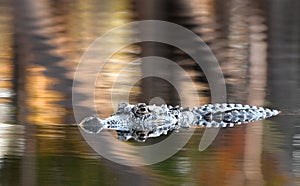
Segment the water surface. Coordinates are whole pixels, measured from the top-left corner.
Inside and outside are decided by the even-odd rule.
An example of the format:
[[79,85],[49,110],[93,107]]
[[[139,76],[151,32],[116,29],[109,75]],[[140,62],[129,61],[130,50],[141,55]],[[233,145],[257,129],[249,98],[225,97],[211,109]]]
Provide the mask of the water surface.
[[[299,91],[300,16],[298,11],[299,0],[271,1],[229,0],[230,1],[212,0],[165,1],[158,6],[126,0],[101,1],[91,0],[87,1],[43,0],[37,2],[32,0],[0,0],[0,155],[0,185],[168,185],[300,185],[300,143],[299,116],[300,112]],[[251,125],[222,129],[211,146],[202,153],[197,150],[204,129],[197,129],[188,144],[171,158],[154,165],[142,167],[128,167],[116,164],[103,158],[93,151],[80,134],[73,116],[71,91],[74,72],[81,56],[91,42],[108,30],[125,23],[146,18],[168,20],[186,27],[198,34],[210,47],[218,59],[226,80],[229,102],[265,106],[282,110],[282,114],[269,120],[256,122]],[[144,43],[126,47],[113,56],[98,78],[96,85],[96,98],[97,108],[101,117],[106,117],[113,112],[110,97],[111,87],[117,74],[128,62],[152,54],[169,58],[180,64],[195,82],[199,96],[199,103],[195,102],[193,96],[186,91],[186,99],[195,105],[210,103],[210,91],[204,74],[191,58],[176,48],[162,44]],[[169,104],[181,103],[173,87],[163,80],[149,79],[139,81],[131,88],[130,99],[132,103],[143,101],[148,103],[152,98],[159,97]],[[103,49],[123,43],[124,38],[137,36],[135,30],[121,32]],[[124,79],[140,77],[144,67],[140,64],[129,68]],[[117,92],[117,96],[122,97],[128,88],[124,80]],[[87,98],[83,90],[82,95],[82,105]],[[181,85],[186,90],[190,90],[183,81]],[[89,105],[84,106],[89,110]]]

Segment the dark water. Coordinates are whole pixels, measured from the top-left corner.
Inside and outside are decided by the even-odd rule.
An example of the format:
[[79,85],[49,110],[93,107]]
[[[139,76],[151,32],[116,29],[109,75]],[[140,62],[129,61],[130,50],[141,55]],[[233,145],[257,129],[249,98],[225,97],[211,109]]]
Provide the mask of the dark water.
[[[101,1],[45,0],[0,0],[0,185],[194,185],[300,185],[300,102],[298,97],[300,88],[300,17],[298,0],[254,0],[234,0],[224,1],[220,0],[156,1],[138,2],[126,0]],[[228,101],[275,108],[283,111],[281,115],[266,121],[257,122],[252,125],[222,129],[211,146],[203,152],[197,151],[199,142],[204,130],[199,128],[185,147],[172,157],[155,165],[140,167],[128,167],[116,164],[101,157],[91,149],[81,135],[75,123],[72,110],[72,82],[75,70],[83,53],[93,40],[114,27],[141,19],[162,19],[183,25],[198,34],[210,47],[218,59],[226,80]],[[182,86],[186,92],[185,101],[193,105],[210,103],[210,92],[205,76],[193,61],[176,48],[160,44],[147,43],[128,46],[110,58],[110,62],[99,76],[96,86],[96,104],[102,118],[112,113],[110,91],[116,76],[127,63],[142,56],[155,55],[167,57],[179,63],[195,82],[199,96],[199,102],[189,92],[189,88],[183,81]],[[131,87],[130,101],[134,103],[140,101],[148,102],[155,97],[161,97],[166,103],[177,104],[181,101],[173,87],[163,80],[149,79],[140,81]],[[130,66],[115,95],[121,98],[126,94],[126,79],[133,79],[142,75],[145,66]],[[124,38],[135,37],[136,31],[128,30],[118,34],[111,45],[105,46],[103,50],[108,49],[123,42]],[[86,95],[83,89],[82,93],[83,105]],[[158,67],[164,70],[168,67]]]

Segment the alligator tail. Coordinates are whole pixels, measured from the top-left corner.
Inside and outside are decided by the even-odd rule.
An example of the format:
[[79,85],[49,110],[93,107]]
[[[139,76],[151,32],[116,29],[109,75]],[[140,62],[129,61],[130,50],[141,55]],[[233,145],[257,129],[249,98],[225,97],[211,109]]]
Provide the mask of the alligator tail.
[[272,110],[268,108],[259,107],[247,105],[223,103],[224,104],[209,104],[198,107],[193,108],[192,111],[196,119],[194,121],[194,125],[210,127],[231,127],[239,124],[252,122],[265,119],[277,115],[281,112],[277,110]]

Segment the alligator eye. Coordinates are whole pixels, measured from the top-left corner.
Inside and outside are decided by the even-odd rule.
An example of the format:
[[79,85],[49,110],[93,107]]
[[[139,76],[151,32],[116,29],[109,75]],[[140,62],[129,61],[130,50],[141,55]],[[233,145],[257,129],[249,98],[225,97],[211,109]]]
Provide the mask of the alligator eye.
[[139,109],[141,110],[139,111],[145,112],[146,110],[147,109],[143,107]]
[[140,103],[136,106],[139,108],[146,107],[146,104],[144,103]]

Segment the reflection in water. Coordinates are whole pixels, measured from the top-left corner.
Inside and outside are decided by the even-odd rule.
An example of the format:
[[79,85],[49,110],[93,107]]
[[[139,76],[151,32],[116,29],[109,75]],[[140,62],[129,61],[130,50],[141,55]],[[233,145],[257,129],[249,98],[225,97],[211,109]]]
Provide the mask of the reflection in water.
[[9,1],[0,1],[0,68],[0,180],[1,184],[17,184],[18,181],[14,178],[10,178],[13,171],[18,171],[10,166],[15,165],[19,163],[18,158],[24,155],[24,139],[23,135],[24,131],[24,127],[21,125],[17,125],[15,121],[15,106],[13,102],[13,97],[14,93],[13,88],[13,65],[12,61],[13,55],[13,43],[12,26],[10,23],[13,18],[11,13],[12,9],[9,5]]
[[[187,0],[138,2],[129,0],[114,0],[110,1],[94,0],[83,1],[61,0],[12,0],[0,0],[0,185],[74,185],[140,184],[144,184],[231,185],[295,185],[299,179],[299,119],[297,114],[291,117],[284,114],[299,108],[299,19],[299,0],[273,1],[228,0]],[[111,28],[132,21],[147,18],[163,19],[178,23],[197,33],[210,47],[218,59],[225,75],[230,102],[236,102],[284,109],[284,113],[276,119],[265,122],[256,122],[251,126],[226,129],[221,131],[212,146],[201,154],[197,149],[203,130],[198,129],[187,145],[171,158],[155,165],[141,168],[131,168],[114,164],[105,160],[92,151],[83,139],[78,129],[74,124],[71,96],[72,80],[76,66],[82,54],[92,41]],[[133,64],[131,62],[143,56],[154,55],[162,56],[177,62],[193,79],[200,96],[198,104],[190,89],[189,84],[184,81],[177,82],[186,93],[184,102],[193,105],[200,105],[210,102],[210,92],[205,76],[191,58],[178,49],[170,46],[141,43],[127,46],[111,57],[98,77],[96,84],[96,105],[101,118],[113,113],[114,106],[111,102],[111,91],[115,92],[116,104],[125,98],[130,88],[130,102],[148,101],[157,96],[163,98],[167,103],[175,104],[180,102],[173,89],[168,83],[153,80],[140,80],[128,89],[130,80],[139,79],[147,67],[140,62]],[[107,51],[122,44],[126,39],[138,37],[137,30],[128,30],[118,34],[105,46],[100,47],[101,51]],[[85,104],[88,99],[86,90],[81,91],[81,104],[89,114],[89,105]],[[111,148],[113,154],[128,150],[119,146]],[[115,89],[111,88],[117,77],[119,78]],[[126,70],[118,77],[119,73],[125,66]],[[85,69],[95,68],[92,63]],[[172,74],[175,79],[183,76]],[[156,67],[161,70],[169,69],[165,67]],[[160,89],[153,93],[151,89]],[[136,161],[144,161],[142,157]]]
[[22,156],[24,151],[24,141],[22,137],[24,128],[20,125],[14,125],[10,124],[0,123],[0,137],[1,135],[0,142],[0,168],[2,167],[7,156]]
[[[108,21],[104,21],[97,26],[103,30],[97,30],[94,24],[87,22],[91,19],[96,21],[99,17],[94,17],[98,10],[88,2],[76,4],[70,4],[64,7],[63,12],[60,8],[60,3],[44,1],[34,2],[29,0],[27,1],[16,1],[17,6],[15,12],[16,25],[15,29],[16,35],[14,39],[18,47],[15,53],[15,60],[16,76],[18,77],[15,89],[17,94],[17,106],[20,111],[17,116],[20,123],[25,126],[25,151],[20,164],[21,169],[18,181],[25,185],[46,184],[53,184],[64,183],[68,177],[73,177],[71,183],[83,184],[107,182],[111,177],[123,179],[136,174],[134,169],[128,169],[132,172],[128,172],[113,174],[116,167],[108,164],[109,168],[106,172],[108,178],[103,178],[103,162],[96,161],[94,154],[90,152],[84,142],[79,140],[82,138],[76,126],[65,124],[69,122],[70,117],[68,116],[71,105],[71,79],[76,66],[75,61],[78,61],[80,56],[78,53],[83,51],[90,43],[94,39],[100,35],[107,29],[115,26],[121,23],[114,23],[111,25],[105,25]],[[100,20],[104,20],[117,14],[111,14],[107,11],[106,15],[99,14]],[[114,3],[106,5],[105,11],[110,8],[115,11]],[[82,26],[82,29],[72,26],[67,25],[75,21],[76,25]],[[73,8],[79,11],[73,18],[75,12],[69,11]],[[119,17],[114,17],[110,19],[115,20]],[[85,167],[89,171],[82,171]],[[73,171],[67,171],[70,167]],[[95,161],[93,164],[88,161]],[[99,176],[102,180],[97,180]],[[70,157],[66,160],[65,156]],[[31,27],[27,24],[34,25]]]
[[[267,67],[266,54],[267,44],[262,40],[266,38],[264,32],[266,27],[264,22],[264,18],[260,15],[264,14],[261,10],[253,8],[251,11],[257,14],[248,17],[249,29],[249,71],[249,79],[248,84],[249,88],[248,101],[249,104],[265,105],[265,98],[266,94],[265,91],[267,79],[266,75],[267,73]],[[245,156],[244,169],[246,180],[249,185],[261,185],[264,183],[263,178],[263,173],[261,167],[261,161],[263,133],[264,131],[263,122],[257,122],[257,125],[247,126],[246,130],[245,139]]]
[[34,68],[28,68],[27,73],[28,79],[27,77],[26,81],[31,83],[26,84],[27,99],[26,103],[30,109],[31,114],[27,115],[26,120],[32,123],[39,124],[55,124],[53,123],[60,124],[64,122],[63,118],[66,110],[56,103],[64,99],[64,95],[58,91],[50,90],[48,88],[60,82],[58,81],[60,80],[49,77],[42,75],[45,69],[37,67]]
[[[300,7],[299,1],[293,0],[289,0],[285,1],[276,1],[276,3],[270,5],[268,17],[270,21],[269,26],[269,35],[270,39],[268,41],[269,46],[268,59],[269,65],[271,68],[269,70],[269,76],[273,78],[268,83],[269,90],[275,93],[268,95],[268,99],[285,110],[286,113],[297,111],[296,116],[282,117],[277,120],[283,125],[272,125],[272,135],[277,134],[284,136],[281,141],[282,145],[275,143],[271,145],[272,149],[276,148],[280,148],[283,150],[268,151],[268,156],[278,163],[278,167],[271,173],[279,175],[280,182],[289,186],[293,184],[298,185],[300,184],[299,165],[299,149],[297,140],[299,132],[299,114],[298,110],[300,105],[299,98],[299,63],[300,59],[299,50],[300,23],[299,19],[300,13],[299,11],[295,11],[293,7]],[[283,171],[286,174],[292,174],[296,179],[295,184],[286,177],[280,175]],[[270,175],[267,179],[271,180]]]
[[13,89],[12,91],[13,85],[13,76],[12,69],[13,71],[12,58],[13,54],[12,47],[13,43],[11,42],[13,37],[11,32],[12,26],[8,23],[12,21],[11,9],[8,8],[8,2],[2,2],[3,6],[0,7],[0,44],[1,42],[0,49],[0,113],[4,114],[0,114],[0,122],[10,122],[14,119],[12,118],[13,114],[13,107],[12,103]]
[[230,86],[229,90],[235,92],[239,92],[239,98],[235,96],[233,99],[235,101],[245,101],[244,99],[247,94],[245,91],[247,84],[247,74],[249,55],[248,55],[250,50],[249,45],[249,39],[250,33],[248,17],[249,12],[253,11],[253,7],[249,6],[249,1],[245,0],[231,0],[228,7],[228,13],[227,11],[228,17],[228,25],[226,29],[228,30],[228,35],[226,36],[227,40],[227,52],[226,59],[224,63],[224,71],[228,76],[227,81]]
[[[132,102],[137,102],[138,96],[140,92],[139,87],[137,83],[141,76],[140,67],[140,62],[131,63],[137,59],[137,55],[139,51],[139,47],[135,46],[129,46],[124,48],[112,56],[104,66],[98,76],[96,87],[96,103],[101,117],[106,117],[113,113],[117,106],[118,102],[125,101],[129,102],[130,97]],[[119,47],[115,45],[122,45],[122,37],[132,37],[132,36],[121,33],[115,39],[121,43],[110,44],[112,43],[107,44],[112,48]],[[130,95],[127,94],[130,92]]]

